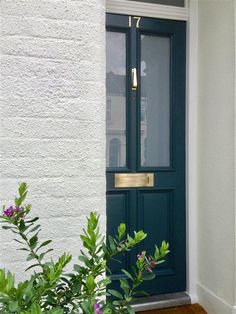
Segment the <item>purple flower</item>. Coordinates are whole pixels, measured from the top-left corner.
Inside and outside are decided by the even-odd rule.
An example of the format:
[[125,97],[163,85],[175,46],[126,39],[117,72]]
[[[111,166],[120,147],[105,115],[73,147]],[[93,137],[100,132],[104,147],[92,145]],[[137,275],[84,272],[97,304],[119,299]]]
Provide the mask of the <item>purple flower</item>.
[[96,314],[103,314],[103,313],[100,308],[100,305],[97,303],[95,303],[94,306],[94,310]]
[[156,262],[150,257],[149,256],[148,261],[149,263],[147,269],[148,272],[152,272],[152,269],[154,269],[156,265]]
[[4,210],[3,211],[3,216],[10,217],[11,217],[16,213],[18,213],[23,212],[24,208],[22,207],[16,207],[10,206],[10,207]]
[[14,211],[13,206],[10,206],[10,207],[4,210],[3,211],[3,216],[10,217],[12,217],[14,213]]
[[17,212],[21,212],[23,209],[23,207],[15,207],[14,211],[15,210]]
[[144,251],[142,252],[140,252],[142,253],[137,255],[137,259],[139,259],[139,260],[144,258],[145,257],[145,253],[147,252]]

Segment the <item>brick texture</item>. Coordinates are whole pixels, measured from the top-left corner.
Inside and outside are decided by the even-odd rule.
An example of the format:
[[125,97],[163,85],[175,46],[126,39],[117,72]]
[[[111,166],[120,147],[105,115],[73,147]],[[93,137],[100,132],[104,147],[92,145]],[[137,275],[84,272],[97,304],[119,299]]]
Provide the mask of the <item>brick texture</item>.
[[[103,233],[105,230],[105,31],[105,4],[103,0],[1,0],[1,38],[2,42],[1,61],[1,116],[0,147],[1,157],[0,204],[10,204],[19,182],[26,181],[29,186],[29,200],[32,204],[34,214],[38,214],[41,219],[43,239],[54,238],[55,255],[68,251],[76,256],[81,248],[79,234],[90,211],[96,209],[101,215]],[[23,278],[26,265],[24,254],[16,250],[17,246],[9,232],[0,230],[0,261],[2,266],[17,272],[17,279]]]

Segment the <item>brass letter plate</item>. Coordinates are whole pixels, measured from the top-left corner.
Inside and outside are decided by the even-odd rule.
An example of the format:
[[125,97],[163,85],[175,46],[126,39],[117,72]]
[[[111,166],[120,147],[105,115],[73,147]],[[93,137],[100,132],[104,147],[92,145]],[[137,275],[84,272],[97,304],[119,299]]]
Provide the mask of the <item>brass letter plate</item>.
[[127,188],[148,187],[153,187],[154,185],[154,174],[152,173],[116,173],[115,176],[115,188]]

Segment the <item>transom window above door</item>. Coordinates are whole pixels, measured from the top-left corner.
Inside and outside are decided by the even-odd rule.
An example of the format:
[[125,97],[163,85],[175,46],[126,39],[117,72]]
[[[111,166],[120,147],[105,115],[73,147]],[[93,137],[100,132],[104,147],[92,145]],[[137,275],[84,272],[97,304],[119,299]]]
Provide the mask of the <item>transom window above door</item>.
[[129,1],[134,1],[139,2],[150,3],[164,5],[174,6],[181,7],[185,7],[185,0],[126,0]]

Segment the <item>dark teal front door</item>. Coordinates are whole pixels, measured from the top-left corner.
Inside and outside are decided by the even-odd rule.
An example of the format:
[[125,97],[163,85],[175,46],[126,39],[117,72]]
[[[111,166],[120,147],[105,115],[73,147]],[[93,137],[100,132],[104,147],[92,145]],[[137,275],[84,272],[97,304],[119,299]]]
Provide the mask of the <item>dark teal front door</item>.
[[[107,234],[114,234],[120,222],[126,222],[130,235],[135,230],[142,229],[149,234],[137,251],[123,257],[122,264],[113,262],[111,266],[114,274],[113,281],[114,286],[122,273],[118,271],[122,268],[129,269],[134,262],[139,251],[146,249],[148,254],[152,254],[155,244],[159,245],[163,239],[169,242],[171,251],[166,261],[156,269],[157,279],[148,282],[142,287],[150,294],[156,294],[169,293],[186,290],[186,231],[185,208],[185,80],[186,38],[185,34],[186,26],[185,22],[141,17],[136,17],[107,14],[107,63],[106,67],[107,77],[107,222]],[[125,174],[136,174],[138,187],[133,186],[135,181],[134,177],[122,179]]]

